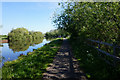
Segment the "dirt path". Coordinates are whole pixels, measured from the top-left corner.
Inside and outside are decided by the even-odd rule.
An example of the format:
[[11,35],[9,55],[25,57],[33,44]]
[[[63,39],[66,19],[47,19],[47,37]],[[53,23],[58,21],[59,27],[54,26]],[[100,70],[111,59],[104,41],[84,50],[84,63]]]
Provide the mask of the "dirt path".
[[87,80],[87,79],[82,70],[80,70],[77,60],[74,58],[71,52],[70,45],[69,45],[67,40],[65,39],[63,42],[63,43],[60,49],[57,53],[57,54],[52,64],[46,69],[47,71],[47,72],[43,74],[43,79],[46,80]]

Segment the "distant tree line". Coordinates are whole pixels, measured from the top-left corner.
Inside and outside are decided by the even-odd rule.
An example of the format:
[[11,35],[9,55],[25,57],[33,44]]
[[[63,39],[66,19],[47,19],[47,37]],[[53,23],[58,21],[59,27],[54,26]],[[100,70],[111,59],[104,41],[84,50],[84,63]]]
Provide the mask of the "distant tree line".
[[0,39],[4,40],[9,38],[8,37],[7,35],[6,35],[0,35]]
[[41,43],[43,40],[43,36],[42,32],[40,32],[28,31],[27,29],[23,28],[16,28],[18,29],[14,29],[8,34],[9,46],[13,51],[24,51],[28,49],[30,45],[31,46],[32,45]]
[[52,30],[50,31],[45,33],[45,37],[48,38],[54,38],[67,37],[69,35],[68,32],[64,31],[66,30],[60,29],[54,29],[56,30]]
[[43,36],[42,32],[38,32],[28,31],[27,29],[23,28],[16,28],[18,29],[13,29],[8,35],[9,42],[10,41],[27,41],[25,40],[29,41],[33,41],[37,39],[43,38]]

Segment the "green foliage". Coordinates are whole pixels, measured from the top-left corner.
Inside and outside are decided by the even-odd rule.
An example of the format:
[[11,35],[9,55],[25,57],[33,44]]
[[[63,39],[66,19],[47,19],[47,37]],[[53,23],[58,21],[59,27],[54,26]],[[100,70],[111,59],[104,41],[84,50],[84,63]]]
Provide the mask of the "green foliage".
[[28,41],[19,41],[9,42],[8,45],[9,43],[9,48],[13,50],[14,52],[18,51],[16,52],[23,51],[24,51],[28,49],[30,45],[31,47],[32,45],[42,43],[43,39],[44,38],[39,38],[41,39],[35,39],[35,40],[30,42]]
[[78,39],[73,39],[75,40],[71,39],[69,40],[71,44],[73,53],[74,53],[75,59],[76,57],[79,62],[80,66],[80,68],[82,68],[85,72],[86,74],[89,78],[89,80],[112,80],[116,79],[114,80],[119,80],[120,70],[120,64],[119,64],[115,67],[112,66],[108,64],[103,60],[102,60],[100,56],[98,56],[98,51],[91,47],[87,45],[87,42],[86,44],[84,39],[80,39],[80,38]]
[[23,28],[16,28],[18,29],[13,29],[8,35],[9,41],[31,41],[29,42],[33,41],[43,38],[43,34],[40,32],[36,32],[30,31],[30,33],[27,29]]
[[0,40],[4,40],[8,38],[8,36],[6,35],[0,35]]
[[18,29],[13,29],[8,35],[9,43],[9,47],[14,51],[24,51],[28,49],[30,45],[31,46],[32,45],[41,43],[43,40],[43,34],[40,32],[35,32],[26,30],[28,29],[22,28],[16,28]]
[[51,30],[50,32],[46,32],[45,37],[48,38],[54,38],[63,37],[67,37],[68,35],[68,34],[65,30],[61,29],[57,29],[55,30]]
[[[99,53],[93,48],[89,47],[86,43],[86,39],[90,38],[91,39],[105,42],[113,44],[114,43],[118,45],[120,45],[120,2],[62,2],[58,4],[62,7],[62,13],[58,14],[58,16],[55,15],[53,18],[53,22],[57,25],[58,29],[61,28],[68,32],[71,36],[71,42],[73,50],[75,56],[80,62],[80,66],[84,69],[87,74],[88,72],[87,76],[91,78],[93,80],[110,80],[119,79],[120,71],[120,65],[117,65],[117,68],[112,67],[99,58],[97,53]],[[101,45],[101,47],[104,51],[105,50],[109,51],[108,47],[106,46]],[[113,52],[112,50],[111,52]]]
[[13,42],[9,42],[9,48],[11,49],[15,52],[18,51],[16,52],[23,51],[24,51],[28,49],[30,45],[30,43],[26,41],[15,41]]
[[36,41],[35,40],[43,38],[43,34],[40,32],[35,32],[31,31],[30,33],[29,31],[29,35],[33,36],[32,37],[32,41]]
[[120,2],[88,2],[69,2],[63,3],[65,2],[59,4],[63,7],[63,9],[62,13],[57,16],[55,16],[53,22],[59,27],[57,28],[62,28],[67,31],[73,36],[71,37],[79,37],[80,34],[84,32],[87,38],[91,38],[92,39],[101,41],[111,43],[116,42],[119,46],[120,44],[120,17],[119,19],[120,13]]
[[[45,45],[42,47],[37,49],[33,52],[27,53],[29,54],[25,56],[25,55],[19,57],[17,60],[11,61],[6,62],[2,68],[2,76],[3,80],[10,79],[18,78],[25,79],[23,78],[27,79],[26,78],[30,79],[28,78],[41,79],[42,77],[42,72],[43,74],[46,70],[47,66],[51,63],[52,63],[53,60],[55,55],[56,55],[56,53],[60,47],[60,46],[62,42],[62,40],[60,39],[56,40],[55,40],[51,42],[50,43]],[[52,48],[52,47],[56,47],[57,48]]]
[[29,31],[27,29],[23,28],[16,28],[18,29],[13,29],[8,35],[9,41],[30,41],[30,37],[32,36],[29,35]]
[[6,35],[0,35],[0,37],[9,37]]

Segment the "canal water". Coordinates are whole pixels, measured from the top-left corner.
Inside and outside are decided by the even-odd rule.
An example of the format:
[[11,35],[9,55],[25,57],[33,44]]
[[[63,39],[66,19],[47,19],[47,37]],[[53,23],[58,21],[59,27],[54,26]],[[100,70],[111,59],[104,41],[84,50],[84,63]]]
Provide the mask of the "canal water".
[[[2,50],[1,53],[2,53],[2,61],[1,61],[1,66],[0,67],[2,67],[6,61],[7,62],[7,61],[11,61],[16,59],[18,59],[18,56],[20,56],[20,54],[27,55],[28,52],[32,52],[35,49],[39,48],[45,45],[46,43],[49,43],[50,41],[47,41],[46,39],[43,39],[43,41],[41,43],[38,43],[38,44],[26,45],[25,43],[24,46],[22,47],[23,44],[21,43],[20,44],[18,43],[18,44],[14,45],[14,43],[10,44],[9,43],[2,43],[2,46],[0,46],[0,48]],[[11,45],[13,45],[11,46]],[[19,46],[18,46],[19,45]]]

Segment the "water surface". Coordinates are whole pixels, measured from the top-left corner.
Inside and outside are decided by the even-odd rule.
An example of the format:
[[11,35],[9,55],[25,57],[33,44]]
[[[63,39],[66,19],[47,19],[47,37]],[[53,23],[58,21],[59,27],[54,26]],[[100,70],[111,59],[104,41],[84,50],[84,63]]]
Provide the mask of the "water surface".
[[27,55],[28,52],[32,52],[34,48],[35,49],[40,48],[41,47],[47,43],[51,42],[49,41],[48,41],[45,39],[43,40],[39,43],[36,43],[32,44],[28,42],[27,43],[21,42],[23,43],[18,42],[8,43],[2,43],[2,45],[4,46],[0,47],[2,50],[2,58],[3,56],[2,61],[2,65],[0,67],[3,65],[5,64],[3,63],[7,61],[11,61],[19,58],[17,57],[21,55],[19,54]]

